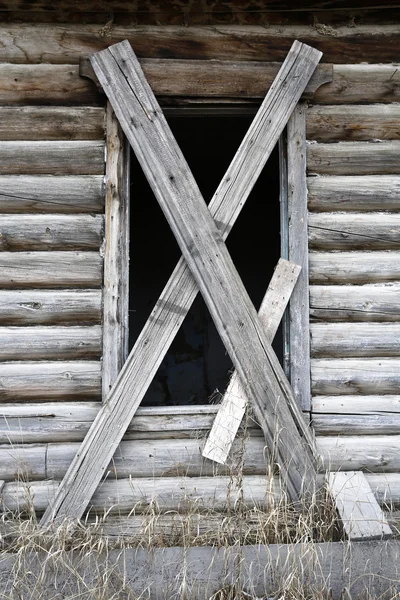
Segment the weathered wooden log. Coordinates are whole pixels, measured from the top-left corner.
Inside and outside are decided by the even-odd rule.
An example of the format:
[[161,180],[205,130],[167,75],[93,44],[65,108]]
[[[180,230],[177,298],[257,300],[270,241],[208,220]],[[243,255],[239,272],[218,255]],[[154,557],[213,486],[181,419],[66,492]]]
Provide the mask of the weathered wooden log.
[[37,401],[37,400],[46,401],[76,399],[97,400],[101,398],[101,364],[97,361],[78,361],[66,362],[58,361],[52,362],[39,361],[35,362],[22,362],[0,363],[0,402]]
[[400,249],[400,214],[369,214],[345,213],[341,214],[333,213],[323,213],[319,214],[311,213],[309,217],[309,245],[311,249],[330,250],[340,250],[359,249],[366,250],[389,249]]
[[0,325],[71,325],[78,324],[83,325],[87,324],[100,323],[101,319],[101,310],[102,296],[100,290],[0,290]]
[[388,284],[364,285],[360,286],[332,285],[326,286],[314,285],[310,286],[310,315],[314,320],[323,321],[336,321],[341,322],[356,321],[395,322],[400,321],[400,285],[396,283]]
[[57,215],[0,215],[0,251],[39,250],[87,250],[98,249],[101,245],[104,234],[104,217],[100,215]]
[[61,175],[101,175],[104,171],[104,142],[100,141],[6,141],[0,143],[0,175],[40,174]]
[[348,415],[361,414],[369,415],[400,414],[400,395],[378,395],[362,396],[350,395],[348,396],[314,396],[312,402],[312,412],[319,413]]
[[366,105],[340,106],[311,106],[307,112],[307,138],[311,140],[323,141],[344,140],[351,141],[379,139],[384,140],[400,139],[400,129],[398,124],[400,117],[400,106],[396,104],[384,105],[375,104],[370,106]]
[[0,176],[0,213],[32,213],[36,212],[45,213],[79,213],[86,212],[95,213],[102,212],[104,208],[103,178],[101,175],[95,176],[62,176],[58,177],[42,175],[38,176],[22,175],[18,176]]
[[323,357],[377,357],[381,356],[394,357],[400,356],[400,323],[312,323],[311,328],[311,355],[316,358]]
[[317,446],[325,468],[332,471],[338,471],[363,470],[370,472],[394,473],[399,471],[400,467],[400,435],[387,435],[363,437],[358,435],[352,436],[343,435],[339,437],[328,436],[317,438]]
[[386,176],[346,176],[312,177],[307,178],[308,192],[308,206],[311,211],[325,212],[337,210],[342,211],[398,211],[400,207],[400,176],[396,175]]
[[336,414],[332,415],[315,413],[312,418],[312,425],[317,436],[341,436],[344,432],[348,435],[354,435],[358,436],[369,435],[373,436],[380,435],[398,435],[400,430],[400,415],[396,414],[390,415],[386,414],[350,415],[344,415]]
[[347,395],[398,394],[400,381],[400,359],[396,358],[343,358],[341,359],[312,359],[311,364],[312,392],[316,395]]
[[102,282],[102,259],[98,252],[58,252],[0,252],[0,288],[11,288],[40,287],[49,288],[60,287],[64,288],[69,287],[99,287]]
[[0,327],[0,361],[47,360],[76,360],[80,359],[89,360],[100,358],[101,352],[102,328],[98,325],[87,327],[45,327],[41,326],[29,327]]
[[368,283],[380,282],[385,283],[400,280],[400,251],[391,251],[357,252],[353,252],[310,252],[310,279],[311,283],[363,284]]
[[309,143],[307,147],[307,168],[310,173],[316,173],[332,175],[365,175],[398,173],[399,167],[400,141],[396,141],[386,142],[340,142],[335,144]]
[[102,140],[104,136],[104,109],[99,107],[81,107],[31,106],[13,107],[5,106],[0,109],[0,141],[25,140]]

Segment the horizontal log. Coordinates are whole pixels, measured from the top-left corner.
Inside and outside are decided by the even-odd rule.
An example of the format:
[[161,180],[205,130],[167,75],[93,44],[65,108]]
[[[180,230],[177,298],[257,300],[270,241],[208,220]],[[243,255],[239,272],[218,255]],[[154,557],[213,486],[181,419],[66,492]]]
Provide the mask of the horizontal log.
[[79,361],[65,362],[59,361],[51,362],[39,361],[37,362],[20,362],[0,363],[0,402],[16,402],[20,401],[29,402],[61,400],[78,399],[98,400],[101,396],[101,365],[99,361]]
[[0,176],[0,209],[1,213],[76,213],[88,212],[93,213],[98,213],[104,210],[103,176],[62,176],[58,177],[42,175],[38,176],[22,176]]
[[343,435],[339,437],[326,436],[317,438],[317,446],[323,461],[324,468],[334,471],[343,470],[343,471],[362,470],[369,472],[395,473],[400,470],[400,435],[393,435],[371,436],[365,437],[357,435],[353,436]]
[[399,169],[400,141],[391,141],[389,142],[341,142],[333,144],[311,143],[307,144],[307,168],[310,173],[316,173],[332,175],[365,175],[398,173]]
[[312,400],[312,409],[314,413],[329,414],[352,415],[356,414],[361,415],[375,415],[379,416],[387,414],[393,416],[400,413],[400,395],[380,395],[360,396],[350,395],[348,396],[314,396]]
[[400,358],[343,358],[341,359],[312,359],[311,364],[312,391],[314,395],[348,395],[397,394],[400,386]]
[[99,141],[6,141],[0,143],[0,175],[7,175],[36,175],[40,174],[59,175],[101,175],[104,171],[104,141]]
[[311,334],[311,355],[316,358],[343,357],[395,357],[400,356],[400,323],[313,323],[310,328]]
[[102,349],[102,326],[95,325],[88,327],[44,327],[40,326],[30,327],[0,327],[0,361],[47,360],[76,360],[81,359],[88,360],[100,358]]
[[98,249],[101,245],[104,234],[104,217],[100,215],[79,215],[74,216],[66,215],[0,215],[0,251],[39,250],[87,250]]
[[[268,28],[261,26],[231,25],[205,26],[145,26],[136,24],[130,27],[111,24],[105,36],[103,25],[51,24],[29,22],[29,25],[5,23],[0,26],[0,61],[15,63],[64,63],[77,64],[81,56],[94,53],[127,38],[139,57],[156,58],[196,59],[205,60],[213,59],[241,61],[283,61],[295,38],[323,52],[323,61],[331,63],[354,63],[358,62],[379,63],[398,62],[399,31],[397,25],[359,24],[355,27],[335,26],[334,35],[327,35],[317,27],[289,25],[282,26],[269,24]],[[76,3],[74,10],[80,7]]]
[[384,283],[400,280],[400,251],[391,251],[357,252],[310,252],[309,259],[309,263],[310,283],[316,283],[359,284],[380,282]]
[[64,288],[71,287],[99,287],[102,282],[102,259],[98,252],[0,252],[0,289],[15,288],[40,287],[49,288],[60,287]]
[[312,418],[312,425],[317,436],[342,436],[343,434],[360,436],[367,435],[375,436],[378,435],[399,435],[400,429],[400,414],[378,414],[358,415],[323,414],[315,413]]
[[351,286],[339,285],[322,286],[318,285],[310,286],[310,315],[313,320],[346,322],[351,321],[359,322],[372,321],[400,322],[400,284],[394,283],[392,284]]
[[307,139],[321,142],[338,140],[355,141],[378,139],[385,140],[400,140],[400,129],[399,125],[400,115],[400,105],[396,104],[373,104],[375,105],[329,106],[313,106],[309,108],[306,115],[307,123]]
[[2,106],[0,110],[0,141],[25,140],[102,140],[104,136],[104,109],[99,107],[49,107],[45,106],[35,107],[30,106],[14,107],[8,107]]
[[383,175],[381,176],[346,176],[312,177],[307,178],[308,194],[308,206],[310,211],[326,212],[338,210],[343,211],[400,211],[400,176],[396,175],[389,176]]

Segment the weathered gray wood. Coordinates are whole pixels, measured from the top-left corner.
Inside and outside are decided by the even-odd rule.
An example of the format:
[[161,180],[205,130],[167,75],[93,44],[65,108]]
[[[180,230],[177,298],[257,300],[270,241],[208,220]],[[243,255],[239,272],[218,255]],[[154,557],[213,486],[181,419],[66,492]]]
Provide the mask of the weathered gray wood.
[[98,252],[68,252],[57,251],[53,252],[0,252],[0,288],[11,288],[40,287],[48,288],[59,287],[99,287],[102,282],[102,260]]
[[386,174],[399,173],[399,167],[400,141],[396,141],[374,142],[340,142],[335,144],[309,143],[307,146],[307,167],[309,172],[332,175],[363,175]]
[[4,481],[9,481],[18,480],[27,482],[30,481],[36,481],[47,478],[46,473],[46,462],[47,446],[42,444],[16,445],[7,444],[0,447],[1,464],[0,471],[5,474]]
[[400,176],[396,175],[388,176],[384,175],[378,176],[346,176],[312,177],[307,178],[308,192],[308,204],[311,211],[327,212],[336,210],[345,211],[398,211],[400,207]]
[[0,290],[0,325],[64,325],[100,323],[101,315],[102,296],[100,290]]
[[359,252],[310,252],[309,258],[310,280],[311,283],[364,284],[396,282],[400,280],[400,251],[389,251]]
[[107,397],[128,355],[129,287],[129,178],[130,148],[109,103],[107,109],[107,138],[105,224],[104,271],[103,306],[103,345],[102,376],[103,400]]
[[306,169],[306,106],[298,105],[295,109],[288,123],[287,130],[287,163],[288,197],[288,256],[289,260],[301,266],[301,272],[296,286],[290,299],[289,308],[288,331],[290,356],[289,363],[289,376],[294,395],[299,405],[305,411],[309,411],[311,406],[310,375],[309,295],[308,290],[309,275],[308,270],[307,200]]
[[309,240],[310,248],[324,250],[337,250],[360,249],[364,250],[389,249],[400,249],[400,214],[369,214],[345,213],[341,214],[331,213],[309,214]]
[[317,445],[324,467],[331,471],[335,471],[364,470],[368,472],[395,473],[399,471],[400,465],[400,455],[399,451],[400,435],[354,436],[341,435],[337,437],[331,436],[321,436],[317,438]]
[[98,249],[102,242],[104,234],[104,217],[100,215],[57,215],[0,215],[0,251],[37,250],[87,250]]
[[311,328],[311,356],[316,357],[380,357],[395,357],[400,356],[400,324],[390,322],[387,323],[312,323]]
[[338,413],[343,415],[352,414],[380,415],[389,414],[395,414],[400,413],[400,395],[381,395],[359,396],[349,395],[351,396],[314,396],[312,407],[314,413],[327,413],[331,414]]
[[21,175],[19,176],[0,176],[0,209],[2,213],[33,213],[37,212],[44,213],[75,213],[88,212],[93,213],[104,212],[103,176],[62,176],[58,177],[43,175],[39,176]]
[[307,138],[311,140],[323,141],[344,140],[351,141],[379,139],[383,140],[400,139],[400,130],[398,124],[400,117],[400,106],[396,104],[385,105],[380,104],[372,105],[332,106],[320,106],[314,105],[307,110]]
[[0,143],[0,175],[46,174],[57,175],[98,175],[104,173],[104,141],[5,141]]
[[89,360],[101,357],[101,349],[102,329],[98,324],[88,327],[44,327],[40,326],[30,327],[0,327],[0,361],[29,360],[69,360],[84,359]]
[[312,386],[313,395],[353,395],[361,394],[365,395],[378,394],[398,394],[400,382],[400,359],[396,358],[343,358],[341,359],[312,359],[311,364]]
[[[236,373],[234,372],[224,395],[210,433],[203,451],[203,456],[221,464],[225,464],[248,404],[246,394]],[[266,335],[269,341],[272,342],[278,328],[301,269],[299,266],[280,258],[260,307],[259,316]]]
[[359,436],[368,435],[398,435],[400,431],[400,414],[371,413],[361,415],[357,414],[348,414],[344,415],[338,414],[325,414],[313,413],[312,423],[316,436],[325,436],[329,435],[334,436],[342,435],[344,431],[348,435],[355,435]]
[[377,502],[374,496],[370,486],[364,474],[360,472],[350,471],[338,473],[330,473],[327,477],[328,488],[334,499],[343,527],[348,539],[352,541],[356,541],[376,539],[385,539],[392,536],[393,532],[388,524],[384,514]]
[[[171,343],[197,293],[197,287],[184,261],[182,259],[176,268],[147,324],[139,337],[108,402],[112,406],[124,405],[128,399],[130,411],[124,411],[123,423],[129,423],[146,390],[162,359],[163,354]],[[210,203],[209,209],[219,225],[223,236],[226,237],[247,197],[244,190],[250,189],[269,156],[286,123],[287,115],[294,107],[302,91],[301,85],[294,96],[289,95],[281,78],[276,81],[269,92],[244,141],[245,144],[251,139],[257,139],[257,143],[249,144],[249,153],[245,158],[241,152],[239,161],[236,157]],[[118,384],[126,375],[133,379],[140,375],[143,385],[134,385],[129,390]],[[121,425],[117,422],[110,432],[110,437],[118,440],[117,435],[121,435]],[[105,422],[106,412],[94,421],[93,430]],[[280,106],[282,111],[279,115],[270,113],[276,105]],[[282,74],[287,71],[287,63],[282,66]],[[173,313],[175,318],[171,319],[171,307],[175,307]],[[85,484],[88,497],[92,493]],[[267,137],[259,136],[268,131]],[[232,186],[232,182],[237,182],[236,186]],[[146,372],[146,381],[142,378]]]
[[0,402],[37,401],[46,401],[76,399],[82,399],[95,400],[101,398],[101,384],[100,363],[95,361],[80,361],[64,362],[60,361],[50,362],[39,361],[37,362],[22,362],[0,363]]
[[104,136],[104,109],[99,107],[84,107],[28,106],[16,107],[2,106],[0,110],[0,141],[28,140],[102,140]]

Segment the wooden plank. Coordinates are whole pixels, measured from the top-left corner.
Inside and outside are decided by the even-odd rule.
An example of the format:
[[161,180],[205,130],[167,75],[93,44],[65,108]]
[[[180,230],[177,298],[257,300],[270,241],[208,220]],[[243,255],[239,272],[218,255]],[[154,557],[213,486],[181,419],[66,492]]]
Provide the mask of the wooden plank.
[[[108,416],[105,410],[97,417],[92,427],[92,431],[107,424],[106,438],[118,441],[123,434],[120,423],[112,424],[112,416],[116,414],[114,407],[124,406],[122,422],[128,424],[142,398],[162,359],[163,354],[169,346],[197,293],[197,287],[183,260],[181,260],[162,294],[150,319],[139,337],[107,403],[113,409]],[[290,86],[282,85],[282,75],[287,71],[288,61],[282,67],[282,73],[270,90],[243,143],[245,144],[254,137],[258,143],[248,144],[249,150],[245,160],[242,152],[233,161],[209,206],[212,215],[220,225],[221,233],[226,237],[247,197],[245,189],[250,189],[269,156],[286,123],[286,116],[295,105],[302,92],[301,83],[294,97],[286,92]],[[135,369],[144,383],[142,387],[136,385],[129,389],[119,383],[124,380],[125,374],[131,379],[135,379]],[[85,496],[90,497],[96,487],[96,479],[90,488],[87,481],[84,487]],[[82,457],[90,446],[90,436],[82,445]],[[273,114],[269,112],[279,105],[282,112]],[[65,480],[59,491],[58,499],[64,494]],[[170,307],[174,307],[174,319],[169,319]],[[53,507],[46,515],[45,520],[52,517]],[[80,515],[83,503],[78,502]],[[71,466],[71,471],[75,469],[76,461]],[[109,448],[111,457],[115,448]],[[232,186],[232,182],[241,182],[236,186]],[[146,372],[147,382],[142,376]],[[313,68],[307,70],[310,76]],[[264,138],[265,129],[269,134]],[[168,327],[161,325],[165,323]]]
[[315,413],[327,413],[331,414],[338,413],[344,415],[362,414],[374,416],[373,415],[395,414],[400,413],[400,396],[396,395],[381,395],[359,396],[349,395],[351,396],[314,396],[312,406]]
[[75,360],[82,359],[91,360],[101,357],[101,349],[102,329],[98,324],[87,327],[47,327],[39,326],[31,327],[27,326],[21,327],[0,327],[0,361],[45,360]]
[[[225,393],[203,451],[203,456],[221,464],[225,464],[248,404],[247,397],[236,372],[234,372]],[[301,270],[299,266],[280,258],[259,310],[259,317],[268,340],[272,343],[286,307]]]
[[0,212],[5,213],[33,213],[37,212],[44,213],[79,213],[83,212],[98,213],[104,211],[103,177],[101,175],[95,176],[62,176],[58,177],[42,175],[38,176],[23,175],[19,176],[0,176]]
[[34,287],[32,288],[51,288],[58,287],[62,288],[75,287],[87,288],[102,286],[102,259],[98,252],[69,252],[55,251],[53,252],[1,252],[0,257],[0,288],[10,289]]
[[311,355],[316,358],[341,357],[392,357],[400,356],[400,324],[390,322],[387,323],[312,323],[311,328]]
[[312,143],[308,144],[307,149],[307,167],[309,172],[332,175],[351,175],[355,173],[358,175],[366,175],[398,173],[400,165],[399,166],[400,141],[390,141],[388,142],[341,142],[334,144]]
[[399,451],[400,435],[392,435],[363,436],[355,435],[353,436],[341,435],[337,437],[333,436],[321,436],[317,438],[317,446],[319,451],[325,468],[334,471],[363,470],[361,471],[387,473],[392,472],[396,473],[399,469]]
[[329,435],[334,436],[342,435],[344,431],[348,435],[362,436],[367,435],[371,436],[378,435],[398,435],[400,428],[400,414],[374,414],[372,413],[363,415],[355,414],[354,415],[326,414],[313,413],[312,423],[316,436],[325,436]]
[[36,175],[40,174],[63,175],[101,175],[104,171],[104,143],[97,141],[12,141],[0,142],[0,175]]
[[346,213],[341,214],[333,213],[323,213],[321,214],[310,214],[308,231],[310,248],[325,250],[340,250],[359,249],[365,250],[398,249],[400,244],[400,214],[368,214]]
[[383,140],[400,140],[400,131],[398,124],[400,117],[400,106],[396,104],[375,104],[373,105],[330,106],[311,106],[307,111],[307,139],[321,142],[328,141],[357,141],[378,139]]
[[377,502],[374,496],[370,486],[364,474],[360,472],[350,471],[338,473],[330,473],[327,477],[328,488],[333,497],[341,519],[345,533],[350,541],[357,541],[377,539],[385,539],[392,536],[393,532],[388,524],[384,514]]
[[308,270],[307,202],[306,167],[306,122],[305,113],[307,108],[303,105],[298,105],[294,111],[288,123],[287,130],[287,150],[288,226],[288,254],[289,260],[301,266],[301,272],[296,286],[290,299],[288,324],[289,350],[290,355],[289,364],[289,379],[298,405],[305,411],[309,411],[311,406],[310,375],[309,295],[308,290],[309,275]]
[[345,395],[398,394],[400,382],[400,360],[396,358],[343,358],[339,359],[311,359],[312,390],[314,395]]
[[100,290],[18,290],[0,290],[0,325],[69,325],[78,324],[83,325],[87,324],[100,323],[101,318],[102,295]]
[[307,178],[308,192],[308,206],[311,211],[327,212],[336,210],[343,211],[400,211],[400,176],[392,175],[388,176],[384,175],[378,176],[370,176],[346,176],[312,177]]
[[24,362],[0,363],[0,402],[36,401],[39,399],[43,401],[66,400],[70,399],[93,400],[100,399],[101,393],[100,361],[77,361],[67,362],[59,361],[51,362],[39,361],[37,362]]
[[359,252],[353,252],[310,252],[309,258],[310,278],[311,283],[320,284],[324,283],[329,284],[365,284],[398,282],[400,278],[400,251],[389,251]]
[[107,139],[105,220],[104,275],[103,302],[103,371],[102,375],[103,399],[107,397],[127,357],[129,337],[128,331],[129,321],[129,207],[130,147],[120,128],[117,120],[109,103],[107,109]]
[[102,140],[104,136],[104,109],[99,107],[86,107],[28,106],[16,107],[2,106],[0,110],[0,141],[25,140]]
[[104,217],[100,215],[61,215],[57,216],[51,215],[0,215],[0,251],[7,251],[58,250],[87,250],[98,249],[101,245],[104,234]]

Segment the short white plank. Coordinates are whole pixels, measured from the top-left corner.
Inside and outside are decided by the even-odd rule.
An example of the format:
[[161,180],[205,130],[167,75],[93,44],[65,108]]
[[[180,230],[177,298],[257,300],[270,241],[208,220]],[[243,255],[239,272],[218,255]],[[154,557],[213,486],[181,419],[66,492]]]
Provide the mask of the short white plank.
[[364,474],[360,472],[351,471],[349,472],[341,472],[331,473],[327,476],[329,489],[333,497],[343,525],[346,534],[349,540],[355,541],[387,538],[392,536],[393,532],[388,524],[384,514],[376,500],[369,484]]

